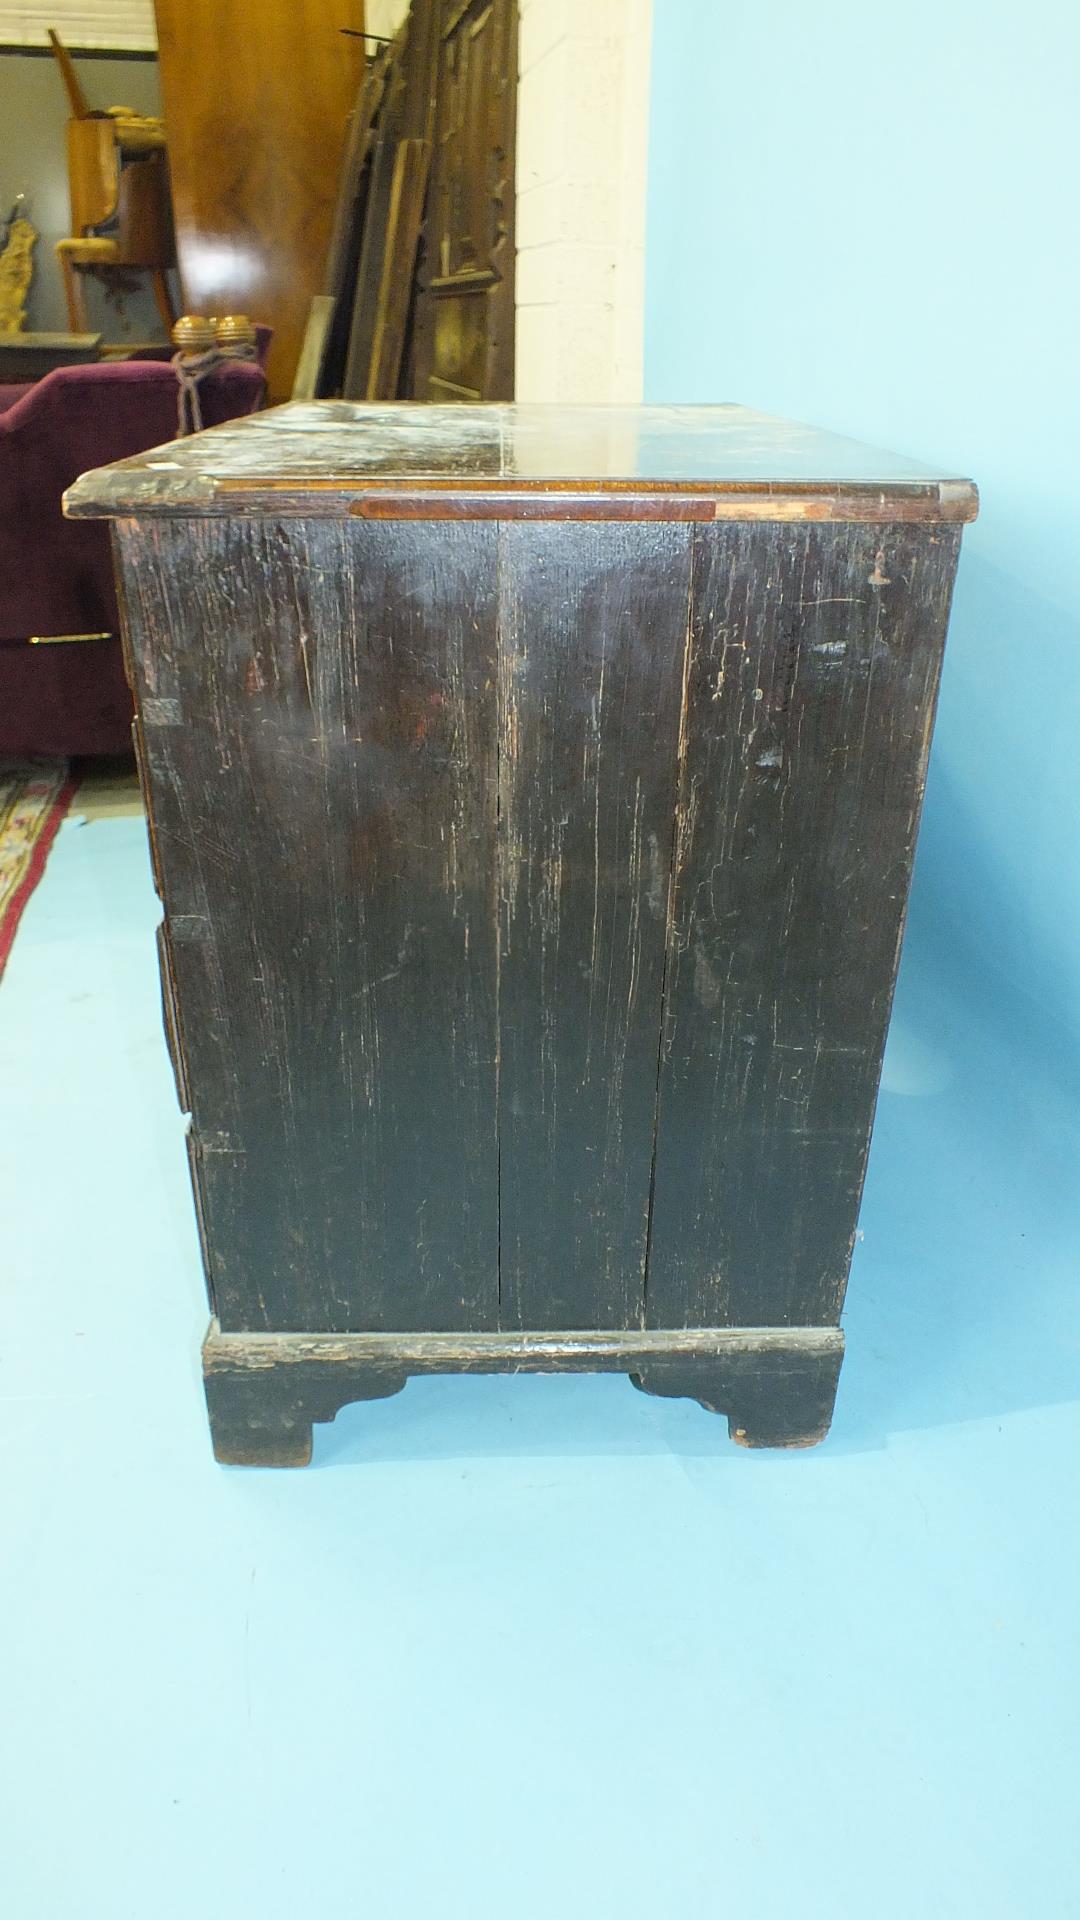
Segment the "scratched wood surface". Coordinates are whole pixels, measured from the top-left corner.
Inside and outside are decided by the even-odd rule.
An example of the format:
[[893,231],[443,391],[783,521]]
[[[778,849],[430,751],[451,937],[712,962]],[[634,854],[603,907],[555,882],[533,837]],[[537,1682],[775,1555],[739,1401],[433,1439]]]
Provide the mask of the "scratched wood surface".
[[689,584],[691,529],[673,526],[602,527],[549,524],[503,529],[500,612],[500,1233],[503,1324],[522,1327],[618,1327],[639,1322],[642,1308],[681,689]]
[[799,528],[776,526],[698,528],[658,1115],[657,1151],[648,1282],[648,1323],[653,1326],[825,1323],[837,1320],[847,1277],[897,964],[959,533],[895,527]]
[[206,1394],[216,1457],[226,1464],[302,1466],[311,1458],[313,1422],[330,1421],[347,1402],[385,1397],[401,1391],[410,1375],[445,1372],[623,1371],[648,1394],[698,1397],[712,1412],[726,1411],[732,1436],[743,1446],[807,1445],[823,1437],[828,1428],[843,1350],[839,1329],[626,1331],[599,1333],[326,1335],[226,1333],[212,1322],[203,1350]]
[[974,518],[977,496],[971,483],[878,449],[737,405],[640,407],[521,404],[423,406],[329,401],[287,405],[83,476],[66,495],[66,511],[74,517],[183,512],[356,513],[366,496],[401,517],[431,518],[461,498],[465,512],[483,511],[483,494],[499,493],[502,517],[564,509],[563,494],[578,498],[577,517],[616,513],[625,492],[640,498],[622,503],[630,520],[654,517],[665,491],[682,495],[682,517],[728,517],[962,520]]
[[372,1330],[495,1326],[498,1308],[494,876],[497,791],[495,723],[495,527],[423,528],[202,521],[121,530],[120,547],[182,1049],[192,1105],[192,1154],[216,1308],[223,1327]]
[[[950,591],[971,485],[742,409],[363,408],[328,403],[241,423],[78,482],[71,510],[114,514],[164,927],[160,946],[167,1025],[181,1096],[192,1108],[191,1155],[212,1299],[223,1333],[442,1334],[466,1366],[469,1337],[537,1338],[537,1365],[561,1364],[549,1337],[560,1331],[835,1327],[846,1282],[902,929]],[[688,1391],[708,1362],[689,1344],[683,1362],[651,1355],[642,1380],[653,1391]],[[760,1434],[818,1430],[802,1409],[750,1422]]]

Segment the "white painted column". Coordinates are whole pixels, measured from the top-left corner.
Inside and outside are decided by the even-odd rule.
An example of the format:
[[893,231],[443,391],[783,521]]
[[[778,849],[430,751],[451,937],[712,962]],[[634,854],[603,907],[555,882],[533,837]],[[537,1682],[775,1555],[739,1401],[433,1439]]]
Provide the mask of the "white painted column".
[[[521,400],[637,402],[643,395],[644,242],[652,0],[520,0],[516,193],[516,395]],[[409,0],[366,0],[367,30],[390,37],[406,15]]]
[[636,401],[642,396],[645,202],[652,0],[520,0],[519,80],[517,122],[516,395],[521,400]]

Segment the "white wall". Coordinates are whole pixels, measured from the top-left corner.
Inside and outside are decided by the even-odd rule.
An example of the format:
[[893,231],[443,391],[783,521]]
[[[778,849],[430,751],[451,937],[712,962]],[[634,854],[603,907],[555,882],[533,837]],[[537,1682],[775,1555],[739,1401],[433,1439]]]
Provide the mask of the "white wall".
[[[640,400],[643,377],[644,239],[652,0],[519,0],[520,23],[517,134],[516,393],[521,400]],[[407,12],[407,0],[367,0],[366,24],[370,33],[391,36]]]
[[156,29],[152,0],[46,0],[44,5],[27,4],[27,0],[0,0],[0,45],[47,46],[47,27],[54,27],[67,47],[155,51],[157,46]]
[[517,132],[517,284],[516,389],[519,400],[640,400],[642,389],[646,152],[652,0],[520,0],[519,86]]
[[409,10],[409,0],[365,0],[364,23],[367,33],[386,39],[392,38],[402,23]]

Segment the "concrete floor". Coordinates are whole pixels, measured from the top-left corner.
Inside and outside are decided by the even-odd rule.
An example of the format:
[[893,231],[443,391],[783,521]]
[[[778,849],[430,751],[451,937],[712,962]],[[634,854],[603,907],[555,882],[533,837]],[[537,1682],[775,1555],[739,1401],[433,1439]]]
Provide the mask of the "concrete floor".
[[206,1438],[197,1359],[205,1315],[179,1118],[160,1030],[152,896],[141,820],[78,800],[27,911],[0,993],[4,1252],[0,1459],[4,1734],[0,1749],[0,1908],[14,1920],[282,1920],[325,1913],[466,1920],[736,1914],[743,1920],[1074,1917],[1078,1912],[1080,1323],[1077,1110],[1060,1049],[1024,1006],[954,992],[932,939],[913,938],[902,978],[846,1322],[849,1345],[833,1436],[815,1452],[748,1456],[697,1406],[647,1399],[616,1378],[426,1380],[317,1429],[313,1468],[299,1474],[217,1469]]

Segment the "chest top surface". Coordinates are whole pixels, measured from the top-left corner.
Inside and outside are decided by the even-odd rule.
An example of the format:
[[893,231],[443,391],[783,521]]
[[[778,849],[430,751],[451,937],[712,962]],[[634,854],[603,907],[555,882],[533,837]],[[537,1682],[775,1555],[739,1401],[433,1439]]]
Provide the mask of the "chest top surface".
[[808,426],[731,404],[708,406],[423,405],[296,402],[233,422],[81,476],[64,498],[70,517],[122,517],[155,514],[342,512],[389,518],[491,517],[861,519],[971,520],[978,504],[974,485],[914,461]]

